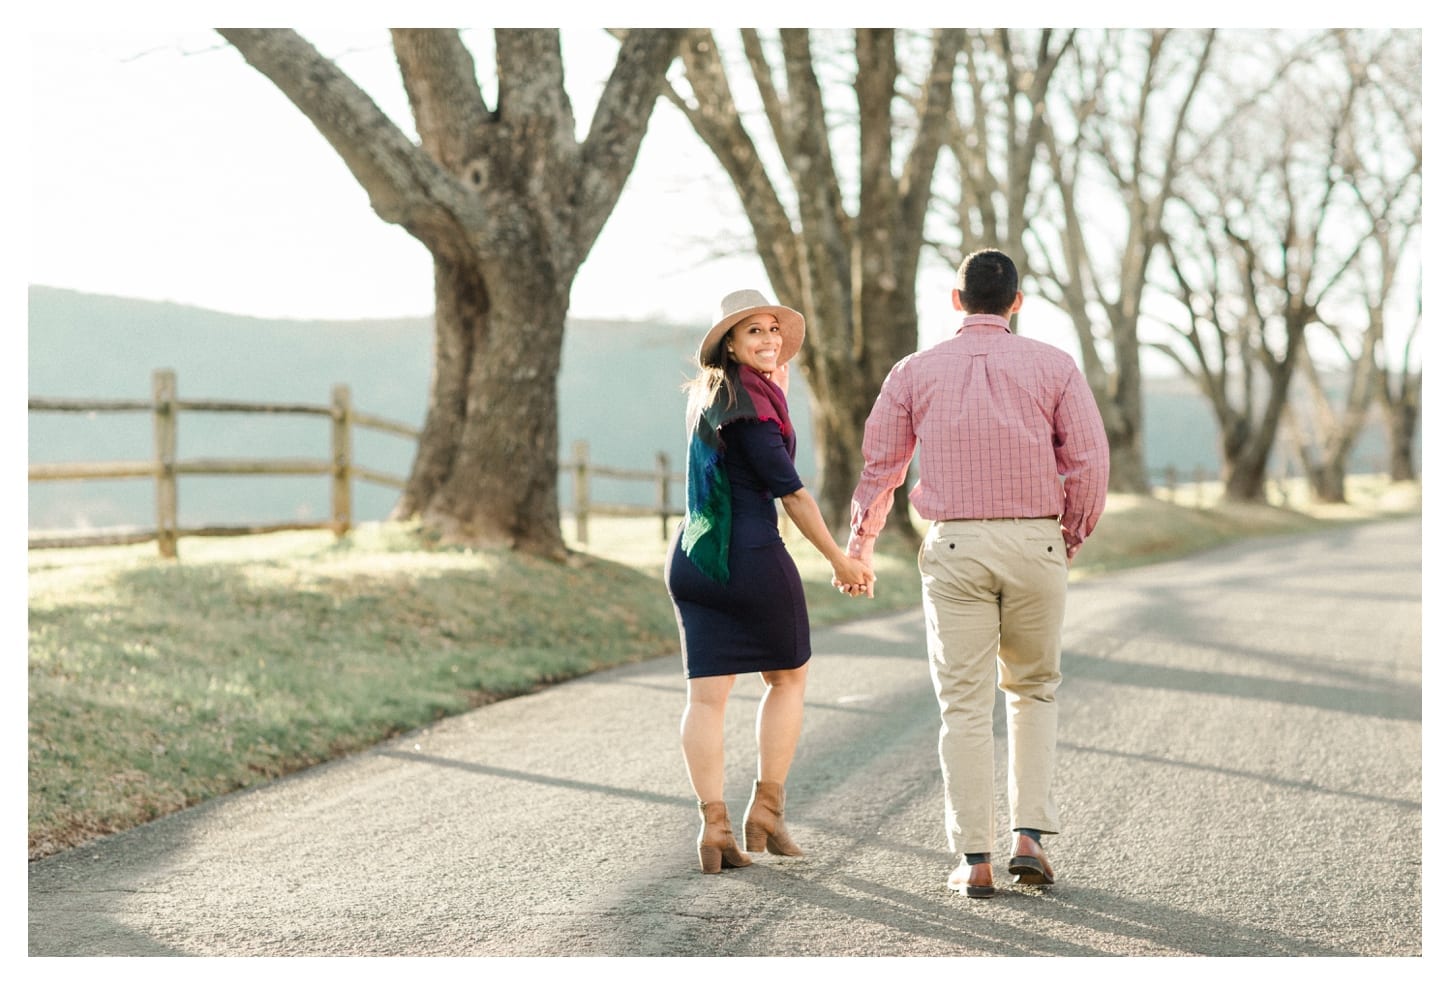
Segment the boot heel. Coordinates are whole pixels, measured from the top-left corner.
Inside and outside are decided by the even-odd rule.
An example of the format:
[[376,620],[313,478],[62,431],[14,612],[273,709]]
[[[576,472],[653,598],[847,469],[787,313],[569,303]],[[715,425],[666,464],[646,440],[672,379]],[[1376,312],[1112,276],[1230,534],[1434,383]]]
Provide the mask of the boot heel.
[[722,867],[722,849],[703,845],[699,845],[699,857],[702,874],[715,874],[720,872]]
[[780,783],[757,781],[747,811],[744,832],[747,851],[756,852],[765,850],[774,855],[787,856],[802,856],[803,852],[790,837],[783,818],[785,796],[783,787]]
[[718,874],[722,868],[741,868],[752,864],[752,859],[740,852],[734,837],[725,804],[721,802],[700,802],[698,806],[701,819],[701,828],[698,843],[698,853],[702,874]]
[[753,853],[765,851],[769,835],[763,826],[757,822],[747,821],[744,826],[745,851]]

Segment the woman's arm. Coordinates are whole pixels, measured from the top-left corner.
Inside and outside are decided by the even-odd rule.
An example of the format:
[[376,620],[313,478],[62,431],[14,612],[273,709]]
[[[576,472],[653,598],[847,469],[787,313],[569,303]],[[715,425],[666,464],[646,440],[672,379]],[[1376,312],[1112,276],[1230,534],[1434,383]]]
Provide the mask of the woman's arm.
[[780,498],[789,517],[806,538],[832,565],[835,581],[849,590],[849,595],[863,593],[874,598],[874,575],[868,563],[860,559],[848,557],[831,536],[817,503],[808,491],[803,487]]

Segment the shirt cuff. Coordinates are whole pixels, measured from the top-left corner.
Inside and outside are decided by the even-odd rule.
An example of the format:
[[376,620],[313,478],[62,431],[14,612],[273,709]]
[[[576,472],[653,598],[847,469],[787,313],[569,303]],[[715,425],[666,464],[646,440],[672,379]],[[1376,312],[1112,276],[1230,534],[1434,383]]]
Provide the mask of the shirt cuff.
[[857,558],[865,562],[869,565],[873,557],[876,537],[863,535],[859,533],[853,533],[849,538],[846,550],[848,557]]

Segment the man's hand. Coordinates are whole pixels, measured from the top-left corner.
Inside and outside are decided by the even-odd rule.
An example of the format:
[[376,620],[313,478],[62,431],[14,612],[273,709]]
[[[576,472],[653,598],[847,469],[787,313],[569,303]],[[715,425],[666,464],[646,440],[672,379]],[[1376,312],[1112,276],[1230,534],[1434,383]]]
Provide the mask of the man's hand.
[[863,573],[857,581],[844,581],[839,577],[834,577],[832,583],[840,592],[854,598],[864,594],[869,598],[874,598],[874,585],[876,578],[873,571],[863,566]]

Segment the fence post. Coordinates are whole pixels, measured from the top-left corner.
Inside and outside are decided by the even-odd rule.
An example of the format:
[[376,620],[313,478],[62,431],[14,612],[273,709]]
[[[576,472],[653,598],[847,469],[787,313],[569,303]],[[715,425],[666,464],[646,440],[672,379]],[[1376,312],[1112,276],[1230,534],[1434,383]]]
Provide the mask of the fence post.
[[351,529],[351,506],[352,410],[349,386],[340,383],[332,388],[331,425],[332,474],[331,495],[332,528],[336,537],[342,537]]
[[1170,464],[1164,468],[1164,480],[1168,495],[1168,501],[1176,505],[1177,499],[1177,471],[1176,467]]
[[1201,510],[1205,505],[1205,485],[1207,478],[1203,470],[1202,466],[1196,465],[1193,472],[1193,478],[1195,491],[1194,498],[1194,507]]
[[153,416],[156,472],[157,541],[160,557],[174,560],[177,556],[177,482],[175,468],[177,443],[176,376],[174,370],[162,369],[153,372]]
[[576,527],[576,539],[582,544],[587,544],[588,538],[589,488],[588,443],[583,440],[577,440],[574,444],[574,508]]
[[670,515],[670,486],[671,480],[669,455],[663,451],[659,451],[656,456],[656,461],[658,472],[658,506],[660,515],[662,540],[668,541],[670,537],[669,525]]

